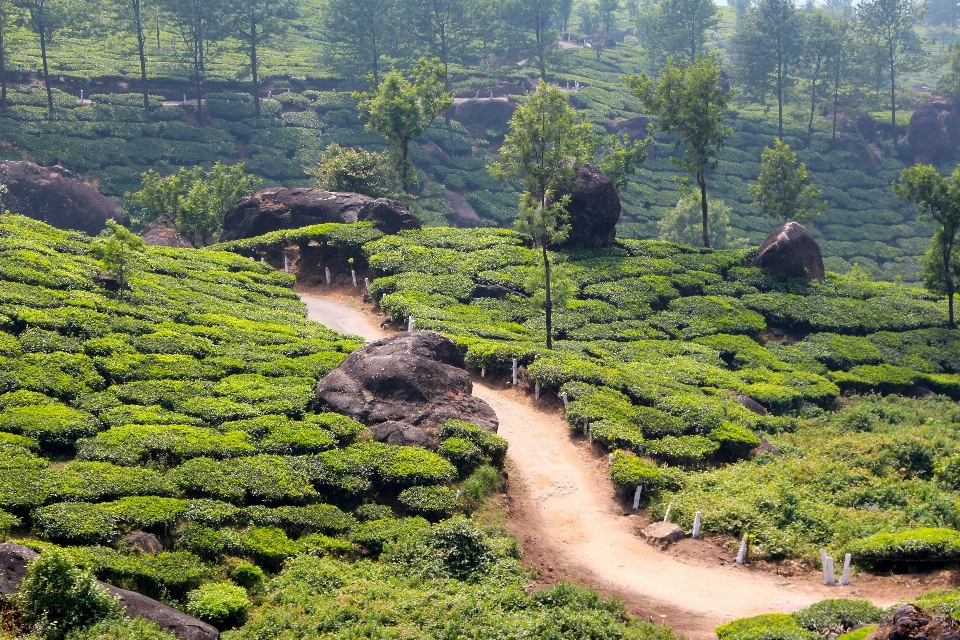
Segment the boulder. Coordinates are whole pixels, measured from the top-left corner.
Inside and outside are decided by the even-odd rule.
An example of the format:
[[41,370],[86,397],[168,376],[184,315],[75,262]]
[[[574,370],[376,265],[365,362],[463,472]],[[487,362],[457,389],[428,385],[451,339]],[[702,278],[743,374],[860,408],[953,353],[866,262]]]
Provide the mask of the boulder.
[[147,225],[140,235],[146,245],[151,246],[162,246],[178,248],[194,248],[194,244],[189,240],[181,235],[177,232],[173,223],[169,216],[163,215]]
[[686,534],[683,529],[674,523],[666,522],[654,522],[643,529],[640,533],[641,537],[649,544],[664,548],[675,542],[684,539]]
[[[403,224],[402,228],[419,228],[419,222],[397,202],[390,205],[391,212],[384,212],[384,204],[377,205],[378,200],[362,194],[302,188],[267,188],[259,191],[236,202],[225,214],[223,232],[219,240],[226,241],[248,238],[283,229],[292,229],[322,223],[352,223],[360,220],[361,211],[366,208],[366,215],[375,225],[379,222],[389,228]],[[405,212],[406,217],[400,216],[399,211]]]
[[916,109],[912,115],[907,130],[906,136],[915,163],[931,164],[952,155],[960,145],[960,121],[954,101],[948,98],[933,97]]
[[[616,225],[621,213],[621,204],[619,196],[611,180],[592,164],[586,164],[578,170],[573,191],[569,193],[570,199],[568,207],[570,230],[567,238],[562,244],[562,248],[598,248],[612,246],[616,240]],[[561,192],[556,197],[561,197],[568,194]]]
[[515,111],[515,106],[507,97],[484,98],[455,98],[452,118],[471,129],[479,129],[484,130],[490,126],[507,124]]
[[825,274],[824,265],[820,248],[810,232],[797,222],[789,222],[780,226],[767,237],[761,246],[753,262],[754,266],[759,267],[775,278],[782,279],[795,279],[806,282],[822,279]]
[[451,221],[460,226],[474,227],[483,225],[483,221],[472,205],[470,205],[463,195],[444,188],[444,200],[454,212],[454,219]]
[[648,116],[644,115],[634,116],[635,117],[614,121],[609,120],[605,123],[605,127],[609,133],[621,136],[626,135],[632,140],[641,139],[645,139],[648,134],[648,126],[652,121]]
[[0,547],[0,595],[7,596],[16,594],[19,590],[19,586],[25,576],[28,563],[37,557],[37,553],[31,549],[14,543],[2,543]]
[[317,397],[320,405],[374,427],[374,438],[383,441],[432,447],[438,443],[438,429],[443,422],[452,418],[468,421],[495,433],[498,426],[496,414],[485,402],[472,396],[472,383],[460,351],[451,340],[434,332],[420,331],[412,333],[403,333],[371,343],[351,354],[343,363],[320,380],[317,386]]
[[61,229],[77,230],[92,235],[98,234],[105,228],[107,219],[129,226],[129,220],[124,214],[120,205],[99,193],[95,187],[82,180],[78,175],[60,166],[42,167],[29,162],[17,161],[0,161],[0,181],[8,187],[8,192],[3,198],[3,208],[44,222]]
[[928,612],[912,604],[902,604],[895,610],[893,614],[883,619],[877,629],[869,636],[867,640],[957,640],[960,636],[960,626],[951,616]]
[[517,295],[526,296],[510,289],[502,285],[496,284],[477,284],[472,295],[473,298],[487,298],[504,299],[511,295]]
[[148,597],[138,593],[121,589],[105,583],[100,583],[111,595],[117,598],[124,615],[131,618],[141,617],[154,622],[160,627],[169,631],[181,640],[217,640],[220,632],[214,627],[196,618]]
[[763,416],[768,414],[767,410],[762,405],[752,398],[743,394],[737,394],[737,400],[742,406],[756,414]]
[[448,166],[454,165],[452,157],[448,154],[435,143],[431,141],[429,141],[421,147],[423,151],[438,161],[441,165]]
[[420,229],[420,224],[418,219],[397,201],[383,198],[373,200],[362,205],[357,214],[357,220],[370,222],[376,228],[382,232],[391,235],[405,229]]
[[144,554],[152,555],[164,551],[164,547],[158,538],[149,533],[142,531],[132,531],[122,541],[124,546],[130,550]]

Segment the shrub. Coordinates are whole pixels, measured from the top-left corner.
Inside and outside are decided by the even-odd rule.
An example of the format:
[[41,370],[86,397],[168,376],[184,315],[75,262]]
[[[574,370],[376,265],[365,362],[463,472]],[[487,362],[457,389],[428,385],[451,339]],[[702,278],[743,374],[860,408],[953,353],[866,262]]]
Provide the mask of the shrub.
[[739,619],[716,628],[715,632],[720,640],[815,640],[818,636],[814,633],[803,628],[794,616],[787,614],[766,614],[748,618]]
[[275,572],[279,571],[286,559],[297,554],[299,550],[298,545],[287,536],[282,529],[275,527],[252,527],[238,532],[229,531],[227,547],[230,552],[240,556],[249,558],[268,571]]
[[373,554],[378,555],[382,552],[385,546],[400,539],[415,536],[420,532],[429,528],[429,522],[421,517],[414,517],[396,518],[390,517],[382,519],[372,520],[359,524],[351,530],[349,537],[350,541],[364,547]]
[[461,491],[464,497],[475,502],[479,502],[486,495],[496,487],[500,480],[500,473],[496,468],[489,465],[484,465],[477,468],[461,485]]
[[81,503],[60,503],[39,508],[33,511],[32,516],[34,526],[39,534],[49,540],[71,544],[95,544],[110,543],[119,536],[117,517],[108,509],[100,504]]
[[151,496],[139,497],[128,497],[112,502],[102,504],[102,506],[115,516],[121,524],[130,529],[142,529],[161,534],[167,533],[185,513],[188,507],[188,503],[182,499]]
[[462,477],[468,473],[481,461],[482,455],[480,448],[475,445],[470,441],[463,438],[455,437],[451,437],[442,441],[437,449],[438,453],[452,462],[458,469]]
[[359,506],[354,510],[353,515],[359,522],[366,522],[376,520],[394,518],[393,509],[387,505],[369,503]]
[[317,496],[306,474],[296,469],[281,456],[261,455],[220,461],[204,457],[195,458],[172,470],[171,477],[184,492],[194,497],[209,497],[239,504],[249,501],[260,501],[270,503],[304,499]]
[[810,606],[794,614],[800,625],[821,635],[845,633],[853,628],[864,624],[879,622],[885,612],[868,600],[826,599]]
[[440,437],[443,439],[455,437],[470,441],[478,447],[495,465],[499,466],[503,463],[508,447],[506,439],[470,423],[455,419],[450,419],[441,424]]
[[398,500],[410,513],[423,516],[430,520],[439,520],[450,516],[457,507],[457,493],[448,488],[440,486],[432,486],[430,487],[412,487],[404,490],[398,495]]
[[750,451],[761,444],[760,438],[747,428],[730,422],[722,422],[720,426],[712,430],[708,437],[719,445],[717,455],[726,460],[733,461],[747,456]]
[[251,603],[244,588],[228,582],[215,582],[204,584],[199,588],[187,594],[186,612],[216,627],[221,631],[242,625],[246,620]]
[[960,616],[960,590],[943,590],[930,592],[922,595],[913,600],[912,603],[928,611],[933,611],[942,614],[953,616],[955,619]]
[[85,460],[101,460],[123,465],[133,465],[150,460],[173,464],[189,459],[202,456],[220,458],[238,456],[254,453],[256,449],[247,433],[236,431],[223,433],[213,429],[183,425],[144,425],[128,424],[118,427],[114,427],[95,436],[77,443],[78,457]]
[[78,438],[93,436],[98,431],[96,419],[88,413],[57,404],[47,404],[29,406],[9,407],[0,414],[0,430],[21,434],[38,441],[43,449],[50,451],[61,451],[70,448]]
[[391,563],[403,565],[427,577],[450,577],[465,581],[477,581],[485,574],[496,560],[496,554],[486,534],[470,520],[461,516],[440,523],[429,529],[424,529],[408,537],[399,539],[385,550],[383,559]]
[[156,554],[131,554],[100,547],[85,550],[92,556],[89,562],[93,565],[98,578],[116,586],[141,593],[155,599],[161,598],[182,599],[188,591],[196,588],[205,580],[210,578],[213,571],[194,554],[184,551],[167,551]]
[[266,575],[259,567],[252,563],[246,562],[240,562],[230,570],[230,577],[232,581],[245,589],[249,592],[257,592],[266,580]]
[[27,567],[26,574],[20,586],[19,599],[25,620],[33,625],[35,630],[41,637],[52,640],[59,640],[72,630],[87,627],[99,621],[119,616],[119,607],[106,591],[98,585],[93,576],[72,564],[66,554],[56,549],[48,549]]
[[20,525],[20,519],[2,510],[0,510],[0,542],[4,542],[12,529]]
[[230,541],[229,533],[203,524],[187,524],[179,529],[176,534],[176,548],[181,551],[187,551],[209,561],[215,561],[224,554]]
[[847,632],[837,637],[838,640],[865,640],[874,633],[879,626],[875,624],[871,625],[867,625],[855,630]]
[[685,465],[698,465],[711,456],[718,450],[719,444],[703,436],[684,436],[676,437],[668,436],[661,439],[648,441],[645,448],[647,455],[671,463]]
[[176,640],[176,636],[172,633],[163,629],[156,623],[141,617],[129,618],[120,616],[108,618],[90,627],[72,631],[66,636],[66,640]]
[[664,477],[663,470],[652,463],[624,451],[616,451],[612,455],[609,473],[615,489],[625,497],[632,498],[637,486],[643,486],[646,492],[656,491],[661,488]]
[[333,505],[319,503],[303,507],[285,506],[274,508],[255,506],[245,509],[250,523],[262,526],[268,525],[281,527],[291,536],[298,537],[316,532],[325,533],[341,533],[347,531],[356,524],[356,520]]
[[943,562],[955,561],[960,558],[960,532],[951,529],[933,528],[918,528],[894,533],[878,533],[855,541],[849,545],[849,551],[857,562],[870,566],[900,568],[918,563]]

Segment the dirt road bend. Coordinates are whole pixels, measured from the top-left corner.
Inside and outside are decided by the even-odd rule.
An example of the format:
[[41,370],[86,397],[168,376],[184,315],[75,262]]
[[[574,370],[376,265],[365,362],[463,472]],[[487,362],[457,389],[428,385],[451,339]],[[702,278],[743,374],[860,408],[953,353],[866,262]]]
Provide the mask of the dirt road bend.
[[[557,553],[555,565],[578,568],[576,574],[594,576],[594,586],[613,592],[628,601],[649,601],[661,603],[679,614],[698,618],[697,631],[737,618],[762,613],[795,611],[821,599],[833,597],[867,597],[884,606],[911,596],[909,588],[879,589],[824,587],[810,577],[789,578],[738,566],[683,562],[643,542],[635,531],[637,518],[623,516],[623,507],[616,502],[606,471],[607,456],[586,455],[585,444],[571,437],[565,421],[554,413],[541,411],[517,391],[505,391],[475,377],[474,394],[489,403],[499,416],[499,433],[509,441],[509,457],[524,487],[537,535]],[[355,307],[356,301],[332,300],[313,295],[302,297],[309,307],[309,318],[336,329],[375,339],[386,335],[370,312]],[[694,637],[708,635],[691,630]]]

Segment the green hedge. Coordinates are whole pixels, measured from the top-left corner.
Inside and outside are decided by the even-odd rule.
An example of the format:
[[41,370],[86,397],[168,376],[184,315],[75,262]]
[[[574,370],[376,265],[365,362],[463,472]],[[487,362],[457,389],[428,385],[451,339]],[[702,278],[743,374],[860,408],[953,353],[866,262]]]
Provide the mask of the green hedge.
[[214,626],[221,631],[240,626],[246,621],[251,602],[244,588],[228,582],[210,582],[187,594],[186,612]]
[[449,517],[456,510],[458,493],[446,487],[438,486],[430,487],[411,487],[404,490],[398,495],[398,502],[405,507],[408,512],[415,515],[421,515],[430,520],[434,521]]
[[847,547],[856,562],[869,566],[879,568],[885,567],[928,566],[960,560],[960,532],[952,529],[934,528],[927,527],[907,530],[896,533],[879,533],[855,541]]

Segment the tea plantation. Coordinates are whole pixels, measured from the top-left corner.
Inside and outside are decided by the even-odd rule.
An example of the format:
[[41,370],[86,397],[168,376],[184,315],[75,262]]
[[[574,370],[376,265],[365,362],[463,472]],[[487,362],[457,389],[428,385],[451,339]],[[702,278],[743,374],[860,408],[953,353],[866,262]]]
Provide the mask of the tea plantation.
[[[249,623],[231,637],[354,637],[372,624],[394,629],[397,637],[436,635],[455,627],[482,637],[495,623],[499,637],[565,637],[569,628],[590,637],[670,639],[670,629],[632,622],[621,605],[600,600],[594,592],[563,584],[530,598],[523,590],[529,577],[517,561],[516,541],[465,518],[498,483],[506,442],[468,423],[450,421],[442,428],[439,453],[369,441],[362,426],[343,415],[312,411],[315,383],[363,342],[305,320],[305,307],[291,290],[294,278],[233,253],[148,247],[134,258],[128,289],[121,294],[99,288],[94,281],[102,270],[92,251],[101,240],[63,231],[15,214],[0,215],[0,535],[45,552],[62,548],[70,560],[102,580],[158,598],[225,629]],[[74,638],[169,637],[142,622],[107,621]],[[129,531],[151,532],[166,548],[158,554],[140,554],[122,543]],[[0,612],[0,637],[16,623],[7,607]]]
[[[554,317],[556,350],[545,350],[544,314],[527,300],[537,285],[538,257],[521,234],[499,229],[458,230],[434,228],[371,239],[369,227],[325,225],[287,233],[287,242],[326,241],[367,262],[376,277],[369,288],[382,309],[402,324],[412,315],[417,328],[442,332],[456,341],[472,368],[507,373],[515,356],[541,393],[566,394],[569,429],[613,453],[610,476],[626,499],[642,484],[643,504],[656,519],[672,504],[671,519],[690,530],[695,511],[702,511],[705,533],[751,539],[753,557],[814,559],[822,546],[839,555],[851,550],[862,567],[907,568],[960,557],[955,504],[958,446],[953,435],[960,418],[953,401],[960,396],[960,336],[946,327],[945,303],[911,287],[831,274],[822,282],[807,284],[774,280],[751,265],[751,250],[710,251],[655,241],[622,240],[613,248],[555,253],[555,287],[573,293]],[[253,256],[283,242],[284,232],[220,246]],[[951,544],[945,552],[926,553],[924,526]],[[505,287],[512,292],[502,299],[476,296],[478,285]],[[769,413],[761,416],[740,403],[744,396],[759,402]],[[870,536],[904,532],[896,544]],[[905,543],[923,547],[913,557],[902,553]],[[745,459],[765,439],[758,455]]]

